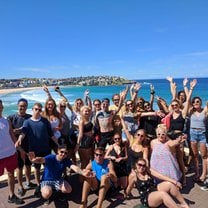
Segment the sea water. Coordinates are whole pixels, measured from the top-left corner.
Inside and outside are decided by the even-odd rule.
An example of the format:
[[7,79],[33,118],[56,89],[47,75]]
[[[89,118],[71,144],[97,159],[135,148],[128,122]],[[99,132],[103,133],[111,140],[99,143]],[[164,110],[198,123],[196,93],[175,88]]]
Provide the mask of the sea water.
[[[83,98],[84,93],[86,89],[89,89],[92,100],[97,99],[108,98],[112,101],[112,95],[115,93],[119,93],[127,87],[127,85],[120,85],[116,86],[84,86],[80,87],[80,86],[76,87],[68,86],[61,87],[62,92],[68,99],[71,104],[74,104],[75,99],[79,98]],[[17,112],[17,103],[18,99],[22,98],[26,98],[29,104],[28,107],[28,113],[32,113],[31,112],[32,107],[35,102],[39,102],[43,104],[47,98],[46,94],[43,90],[39,89],[30,90],[21,92],[10,93],[4,95],[0,95],[0,99],[2,99],[4,106],[4,111],[2,115],[7,116],[16,112]],[[169,104],[172,98],[171,96],[169,82],[165,79],[159,79],[155,80],[135,80],[141,84],[141,88],[139,91],[138,96],[142,97],[146,100],[150,100],[150,85],[153,85],[155,89],[155,95],[159,96],[165,99]],[[204,106],[208,98],[208,78],[197,78],[197,84],[193,92],[193,96],[201,96]],[[183,79],[174,79],[177,85],[177,91],[183,90]],[[60,99],[59,95],[55,92],[53,88],[49,88],[53,98],[57,101],[57,104]],[[154,104],[154,109],[158,109],[155,99]],[[129,93],[126,99],[130,99]],[[188,82],[189,89],[190,87]]]

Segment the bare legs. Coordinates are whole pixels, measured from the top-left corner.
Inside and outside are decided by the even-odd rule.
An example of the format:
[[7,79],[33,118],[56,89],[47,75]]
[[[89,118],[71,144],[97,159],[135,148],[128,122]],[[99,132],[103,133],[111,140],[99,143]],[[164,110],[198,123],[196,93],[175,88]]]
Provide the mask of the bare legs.
[[[98,188],[98,182],[96,178],[94,177],[90,178],[85,178],[84,185],[83,183],[82,197],[82,201],[80,207],[81,208],[86,208],[87,206],[87,201],[88,195],[90,191],[90,189],[95,190]],[[110,181],[108,176],[107,175],[103,175],[101,179],[99,190],[98,201],[96,208],[101,208],[105,197],[106,193],[110,187]]]
[[[202,173],[200,178],[202,181],[205,180],[206,176],[207,168],[207,151],[206,144],[204,143],[200,143],[200,148],[199,146],[200,150],[202,159]],[[198,149],[198,143],[196,142],[191,142],[191,146],[193,153],[194,160],[195,170],[196,177],[199,177],[199,161],[198,156],[199,158]]]
[[14,192],[15,182],[14,171],[10,171],[9,173],[9,170],[7,174],[8,176],[8,183],[9,191],[9,195],[11,198],[14,194]]
[[[41,193],[43,198],[45,199],[49,199],[53,192],[51,187],[47,185],[45,187],[44,185],[41,189]],[[63,193],[69,193],[73,190],[72,189],[70,185],[67,181],[64,181],[62,185],[60,187],[60,191]]]

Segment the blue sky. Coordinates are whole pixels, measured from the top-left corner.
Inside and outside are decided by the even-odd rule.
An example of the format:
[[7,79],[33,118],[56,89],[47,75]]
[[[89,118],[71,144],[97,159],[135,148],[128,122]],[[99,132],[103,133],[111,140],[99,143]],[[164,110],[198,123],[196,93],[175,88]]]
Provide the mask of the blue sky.
[[79,76],[104,75],[112,75],[121,76],[130,79],[145,79],[164,78],[169,75],[174,77],[207,77],[208,71],[208,29],[207,25],[208,17],[208,0],[162,0],[0,0],[0,78],[43,77],[59,78]]

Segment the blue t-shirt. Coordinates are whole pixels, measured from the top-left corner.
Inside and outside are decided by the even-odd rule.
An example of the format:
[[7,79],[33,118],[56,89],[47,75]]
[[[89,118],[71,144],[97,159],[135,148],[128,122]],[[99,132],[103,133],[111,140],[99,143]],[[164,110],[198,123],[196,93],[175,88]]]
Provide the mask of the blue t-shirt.
[[72,165],[72,161],[69,159],[67,159],[67,158],[61,161],[60,161],[56,159],[56,155],[52,154],[45,156],[45,163],[44,170],[42,178],[43,181],[51,181],[60,180],[62,177],[62,175],[66,167],[70,167]]
[[102,164],[98,164],[94,159],[92,162],[92,171],[94,171],[96,175],[97,180],[100,181],[101,181],[101,177],[107,173],[109,172],[109,170],[108,166],[109,160],[105,159],[104,160]]
[[24,120],[22,132],[25,134],[28,139],[29,147],[29,151],[33,151],[36,153],[50,152],[50,147],[49,143],[52,136],[53,136],[53,132],[51,128],[50,122],[45,118],[41,117],[39,120],[35,121],[31,119]]

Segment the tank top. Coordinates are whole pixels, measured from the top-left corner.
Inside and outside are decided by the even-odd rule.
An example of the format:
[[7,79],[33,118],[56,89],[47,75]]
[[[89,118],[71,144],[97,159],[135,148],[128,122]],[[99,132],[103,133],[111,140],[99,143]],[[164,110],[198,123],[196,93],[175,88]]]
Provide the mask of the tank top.
[[98,164],[94,159],[92,162],[92,171],[94,171],[96,175],[97,180],[100,181],[101,181],[101,177],[107,173],[109,172],[109,170],[108,166],[109,160],[105,159],[104,160],[102,164]]
[[199,128],[205,130],[205,119],[206,117],[204,112],[203,111],[201,112],[197,115],[194,113],[191,115],[190,122],[190,128]]
[[93,125],[91,121],[90,121],[86,124],[84,124],[83,128],[83,132],[86,133],[92,131],[93,127]]
[[183,131],[185,122],[185,119],[183,117],[181,111],[178,117],[174,119],[172,115],[171,114],[170,121],[170,129],[168,129],[172,131],[176,130]]
[[54,136],[58,139],[60,136],[61,138],[61,132],[58,130],[54,130],[54,128],[58,127],[60,122],[59,119],[55,118],[57,119],[55,119],[51,121],[50,122],[52,130],[53,128]]
[[15,155],[16,150],[12,139],[9,132],[9,124],[8,120],[2,117],[1,119],[0,117],[0,159],[2,159],[13,155],[14,153]]

